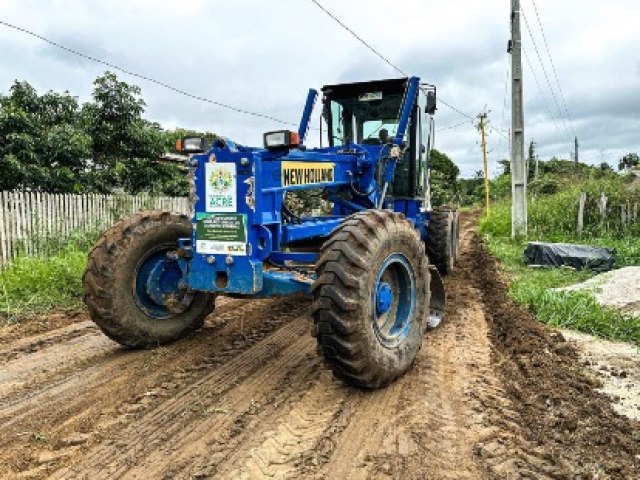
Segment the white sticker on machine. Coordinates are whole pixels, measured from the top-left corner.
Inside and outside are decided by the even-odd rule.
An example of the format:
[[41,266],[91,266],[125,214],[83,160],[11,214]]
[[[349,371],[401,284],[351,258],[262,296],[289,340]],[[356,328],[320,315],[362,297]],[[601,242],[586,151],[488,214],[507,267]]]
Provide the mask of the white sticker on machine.
[[205,165],[206,183],[206,212],[237,212],[237,204],[236,167],[234,163],[208,163]]

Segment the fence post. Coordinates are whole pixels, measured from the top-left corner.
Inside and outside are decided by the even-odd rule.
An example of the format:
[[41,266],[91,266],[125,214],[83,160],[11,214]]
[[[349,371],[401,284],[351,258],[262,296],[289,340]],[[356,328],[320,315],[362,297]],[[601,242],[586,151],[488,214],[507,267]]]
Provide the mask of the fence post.
[[600,220],[601,226],[604,226],[606,221],[607,213],[607,206],[608,200],[606,194],[602,191],[601,194],[599,201],[598,199],[598,207],[600,215]]
[[5,228],[5,212],[4,191],[0,196],[0,259],[2,264],[6,264],[8,260],[6,239]]
[[27,255],[32,256],[34,253],[34,246],[31,240],[33,237],[33,217],[32,213],[33,211],[32,192],[25,192],[24,197],[25,227],[26,225],[25,238],[25,242],[27,246]]
[[23,254],[24,246],[20,244],[23,238],[24,226],[23,215],[22,210],[23,198],[23,194],[21,191],[17,191],[14,199],[16,207],[16,215],[18,220],[16,232],[16,246],[18,255]]
[[586,193],[581,191],[580,195],[578,216],[577,229],[578,234],[582,234],[582,233],[584,229],[584,212],[586,201]]
[[31,207],[30,215],[31,217],[32,232],[31,236],[35,240],[31,241],[34,255],[40,255],[41,251],[40,242],[40,217],[39,192],[30,192],[31,201],[30,199]]
[[12,208],[12,192],[4,192],[4,199],[5,209],[7,221],[6,225],[7,241],[7,252],[8,258],[10,261],[13,257],[13,227],[15,219],[15,215]]

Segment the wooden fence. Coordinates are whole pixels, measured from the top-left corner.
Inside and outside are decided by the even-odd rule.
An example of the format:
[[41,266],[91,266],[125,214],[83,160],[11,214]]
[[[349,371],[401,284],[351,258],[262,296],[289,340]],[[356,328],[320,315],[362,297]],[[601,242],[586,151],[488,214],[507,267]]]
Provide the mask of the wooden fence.
[[104,195],[92,194],[82,195],[38,193],[34,192],[0,192],[0,265],[6,264],[19,255],[33,256],[50,254],[66,243],[71,236],[79,234],[104,230],[124,216],[141,210],[156,209],[187,213],[189,209],[187,197],[161,197],[145,195]]
[[625,203],[611,203],[607,196],[602,192],[598,198],[587,198],[587,194],[583,192],[580,194],[578,207],[577,232],[582,233],[590,226],[596,224],[600,227],[604,227],[607,231],[617,231],[624,232],[637,223],[640,219],[640,204],[636,201],[628,201]]

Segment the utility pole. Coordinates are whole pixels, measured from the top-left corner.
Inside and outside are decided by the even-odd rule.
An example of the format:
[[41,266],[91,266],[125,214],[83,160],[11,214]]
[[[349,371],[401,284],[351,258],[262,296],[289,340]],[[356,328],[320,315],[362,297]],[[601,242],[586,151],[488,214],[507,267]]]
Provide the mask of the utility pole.
[[487,216],[489,216],[490,210],[490,190],[489,171],[487,155],[486,133],[485,129],[487,124],[487,113],[485,112],[478,115],[479,121],[478,128],[481,134],[481,143],[483,155],[484,176],[485,196],[485,212]]
[[511,156],[512,188],[512,238],[527,236],[527,174],[524,153],[524,127],[523,94],[522,49],[520,15],[520,0],[511,0],[511,47],[512,97],[512,145]]
[[575,138],[575,146],[574,155],[576,166],[579,162],[579,145],[577,135]]

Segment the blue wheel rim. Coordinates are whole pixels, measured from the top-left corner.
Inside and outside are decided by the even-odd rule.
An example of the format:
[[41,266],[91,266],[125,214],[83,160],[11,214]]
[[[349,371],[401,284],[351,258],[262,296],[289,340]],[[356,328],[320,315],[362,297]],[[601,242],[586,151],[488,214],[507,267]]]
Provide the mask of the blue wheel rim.
[[177,263],[167,259],[166,254],[176,246],[162,246],[148,252],[139,262],[135,272],[134,297],[136,304],[147,316],[157,319],[168,319],[179,313],[174,306],[169,309],[169,302],[164,299],[172,295],[186,309],[192,300],[190,295],[182,293],[179,288],[179,283],[182,278],[182,273]]
[[395,253],[388,256],[377,271],[372,295],[373,317],[373,327],[379,341],[385,346],[391,348],[398,346],[408,337],[412,327],[416,300],[415,279],[413,270],[408,260],[403,254]]

